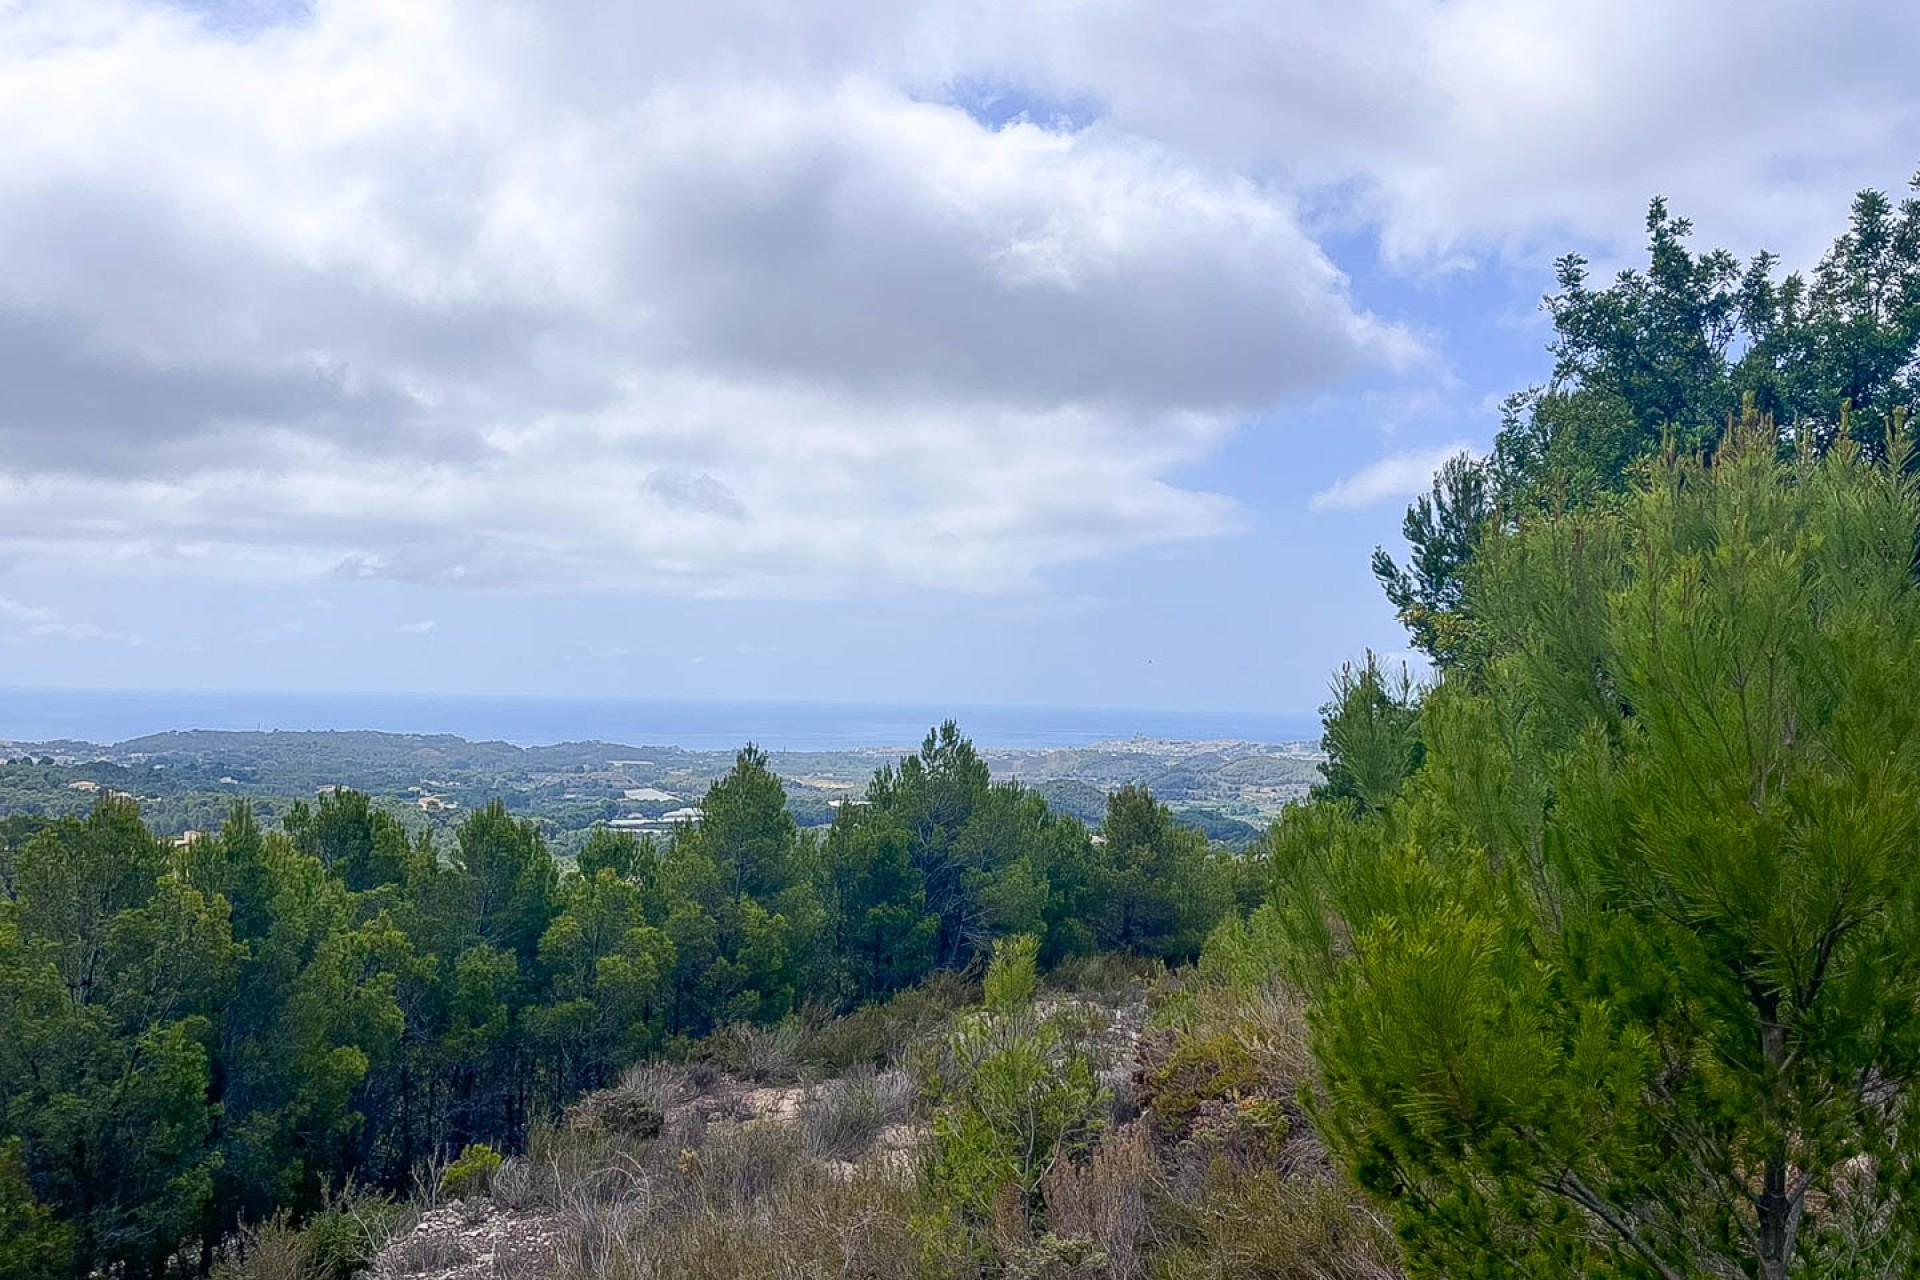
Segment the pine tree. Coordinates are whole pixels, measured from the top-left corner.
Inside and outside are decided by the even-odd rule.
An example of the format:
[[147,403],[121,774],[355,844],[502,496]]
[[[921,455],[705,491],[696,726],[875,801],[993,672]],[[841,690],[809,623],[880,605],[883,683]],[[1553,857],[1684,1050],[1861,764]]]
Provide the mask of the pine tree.
[[1448,673],[1420,706],[1425,762],[1379,812],[1296,819],[1276,837],[1276,867],[1293,971],[1316,994],[1313,1046],[1326,1086],[1318,1121],[1340,1159],[1393,1212],[1419,1274],[1465,1276],[1911,1275],[1920,1224],[1920,888],[1912,849],[1920,802],[1920,601],[1912,568],[1920,505],[1898,441],[1883,469],[1843,442],[1824,459],[1776,462],[1773,432],[1764,427],[1726,441],[1713,465],[1671,460],[1622,509],[1545,519],[1489,541],[1470,601],[1485,653]]

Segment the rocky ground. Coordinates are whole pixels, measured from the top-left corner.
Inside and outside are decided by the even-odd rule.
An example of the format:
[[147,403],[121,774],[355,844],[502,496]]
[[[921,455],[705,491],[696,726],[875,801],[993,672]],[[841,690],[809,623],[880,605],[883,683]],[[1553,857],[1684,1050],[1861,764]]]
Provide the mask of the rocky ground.
[[[558,1256],[563,1247],[577,1247],[578,1216],[558,1165],[545,1174],[546,1186],[532,1187],[542,1176],[524,1161],[508,1160],[488,1194],[422,1207],[412,1225],[386,1244],[366,1276],[368,1280],[547,1280],[558,1273]],[[637,1069],[620,1087],[588,1095],[567,1114],[564,1128],[581,1133],[619,1131],[670,1152],[680,1142],[713,1143],[718,1136],[750,1130],[800,1133],[824,1092],[845,1086],[843,1079],[811,1083],[758,1083],[720,1072],[655,1067]],[[909,1177],[928,1132],[911,1107],[911,1085],[900,1072],[889,1072],[875,1079],[878,1088],[901,1090],[898,1115],[861,1140],[859,1151],[815,1150],[815,1157],[827,1172],[850,1179],[866,1168]],[[1055,996],[1042,999],[1041,1016],[1080,1011],[1094,1030],[1093,1049],[1107,1064],[1102,1079],[1118,1094],[1125,1092],[1146,1020],[1145,1000],[1132,998],[1115,1005],[1098,1005],[1076,997]],[[635,1164],[626,1195],[645,1197],[647,1174]],[[693,1159],[693,1149],[680,1147],[680,1158]],[[818,1134],[808,1133],[806,1140],[818,1147]]]

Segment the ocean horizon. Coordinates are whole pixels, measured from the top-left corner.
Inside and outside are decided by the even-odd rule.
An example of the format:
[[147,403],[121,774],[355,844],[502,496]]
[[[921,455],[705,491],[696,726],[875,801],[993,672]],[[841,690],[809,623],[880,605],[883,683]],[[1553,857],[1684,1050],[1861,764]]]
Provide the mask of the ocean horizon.
[[1314,713],[806,701],[560,696],[286,693],[0,689],[0,742],[80,741],[104,746],[172,730],[286,731],[359,730],[456,736],[474,741],[499,740],[523,746],[594,740],[633,746],[673,746],[691,750],[728,750],[753,741],[771,751],[796,751],[917,746],[929,727],[951,717],[981,748],[1062,747],[1141,737],[1180,741],[1236,740],[1277,744],[1318,738],[1320,725]]

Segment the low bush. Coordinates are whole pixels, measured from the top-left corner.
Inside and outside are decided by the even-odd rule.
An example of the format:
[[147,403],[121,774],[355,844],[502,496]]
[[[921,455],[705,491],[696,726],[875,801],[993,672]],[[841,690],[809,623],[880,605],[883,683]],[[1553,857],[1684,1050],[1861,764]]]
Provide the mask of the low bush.
[[446,1196],[456,1199],[467,1199],[485,1196],[489,1192],[494,1178],[503,1163],[503,1155],[487,1144],[472,1144],[465,1148],[458,1157],[447,1166],[440,1176],[440,1188]]
[[213,1280],[350,1280],[371,1265],[384,1244],[395,1234],[407,1211],[384,1193],[361,1191],[350,1184],[337,1192],[329,1192],[316,1212],[297,1228],[284,1211],[260,1223],[245,1226],[221,1245],[212,1270]]
[[596,1129],[628,1139],[656,1138],[662,1131],[667,1113],[673,1108],[696,1097],[702,1091],[689,1068],[668,1064],[645,1064],[629,1069],[614,1086],[584,1095],[566,1114],[570,1126]]
[[1039,1183],[1054,1162],[1088,1146],[1099,1130],[1105,1100],[1088,1057],[1065,1046],[1060,1030],[1032,1013],[1035,945],[1030,937],[1001,941],[985,979],[986,1008],[961,1020],[938,1060],[927,1063],[923,1086],[936,1105],[929,1177],[939,1196],[975,1222],[992,1217],[995,1203],[1011,1190],[1024,1217],[1038,1207]]
[[738,1207],[761,1199],[798,1172],[807,1164],[804,1140],[791,1125],[754,1123],[718,1128],[700,1148],[683,1150],[677,1162],[678,1182],[674,1188],[692,1211],[711,1212]]
[[1347,1189],[1331,1179],[1291,1177],[1275,1169],[1236,1170],[1226,1160],[1216,1160],[1197,1197],[1166,1201],[1162,1209],[1169,1241],[1153,1253],[1146,1274],[1156,1280],[1397,1280],[1397,1247],[1386,1224],[1371,1211],[1358,1207]]
[[1142,1106],[1164,1133],[1176,1136],[1185,1132],[1206,1104],[1221,1099],[1233,1100],[1257,1094],[1266,1083],[1250,1050],[1227,1032],[1197,1036],[1176,1036],[1162,1061],[1145,1071]]
[[1159,1170],[1151,1139],[1144,1126],[1136,1125],[1109,1133],[1084,1163],[1057,1162],[1041,1182],[1049,1229],[1059,1237],[1088,1239],[1099,1251],[1106,1276],[1114,1280],[1135,1280],[1143,1274],[1143,1248],[1149,1225],[1149,1196]]
[[1101,952],[1069,957],[1062,961],[1046,975],[1044,984],[1047,989],[1074,993],[1107,1003],[1116,1003],[1131,992],[1152,985],[1166,970],[1161,961],[1120,952]]
[[799,1119],[809,1152],[820,1158],[852,1160],[865,1152],[885,1127],[905,1121],[911,1113],[914,1087],[905,1072],[896,1069],[882,1072],[863,1065],[819,1087],[802,1105]]
[[860,1006],[845,1015],[825,1021],[814,1029],[802,1049],[803,1064],[810,1074],[827,1078],[862,1064],[881,1068],[902,1062],[913,1045],[944,1030],[958,1010],[979,1002],[979,986],[956,972],[938,971],[918,986],[901,991],[886,1000]]
[[[314,1261],[309,1244],[291,1224],[287,1214],[281,1213],[263,1222],[243,1227],[220,1248],[211,1273],[212,1280],[330,1280]],[[21,1272],[21,1280],[26,1280],[27,1273]]]
[[320,1209],[309,1218],[301,1231],[317,1274],[323,1280],[349,1280],[371,1264],[383,1245],[395,1234],[405,1218],[406,1210],[383,1192],[361,1190],[350,1183],[338,1192],[327,1194]]
[[796,1017],[770,1025],[735,1023],[723,1027],[710,1036],[703,1047],[703,1058],[722,1070],[744,1079],[764,1083],[792,1083],[800,1078],[801,1051],[808,1039],[807,1026]]

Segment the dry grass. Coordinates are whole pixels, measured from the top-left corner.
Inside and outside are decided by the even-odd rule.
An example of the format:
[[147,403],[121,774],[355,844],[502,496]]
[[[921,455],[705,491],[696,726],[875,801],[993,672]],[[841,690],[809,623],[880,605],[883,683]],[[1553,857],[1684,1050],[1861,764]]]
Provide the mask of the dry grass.
[[797,1168],[745,1201],[703,1196],[700,1208],[684,1213],[640,1205],[603,1206],[591,1222],[580,1222],[561,1258],[556,1280],[747,1280],[857,1277],[861,1280],[973,1280],[981,1275],[980,1263],[964,1239],[947,1228],[920,1220],[926,1210],[910,1184],[878,1176],[835,1177],[816,1165]]
[[805,1023],[795,1017],[767,1026],[745,1023],[731,1024],[715,1032],[706,1042],[705,1055],[708,1061],[734,1076],[759,1083],[792,1083],[800,1078],[802,1053],[811,1035]]
[[1148,1194],[1158,1175],[1157,1159],[1146,1126],[1136,1125],[1108,1135],[1083,1168],[1063,1161],[1050,1170],[1042,1184],[1049,1228],[1059,1237],[1088,1239],[1104,1257],[1104,1274],[1116,1280],[1137,1280],[1144,1272],[1142,1248],[1149,1227]]
[[324,1274],[311,1256],[311,1250],[298,1231],[291,1227],[285,1214],[280,1214],[265,1222],[243,1228],[222,1246],[212,1271],[212,1280],[325,1280]]
[[818,1078],[828,1078],[860,1065],[880,1067],[900,1064],[914,1045],[939,1035],[952,1021],[957,1011],[978,1003],[980,994],[977,984],[950,971],[934,974],[920,986],[897,993],[885,1001],[863,1005],[845,1015],[822,1022],[812,1029],[801,1052],[803,1070]]
[[[558,1260],[542,1280],[987,1280],[1209,1280],[1243,1276],[1276,1280],[1391,1280],[1398,1275],[1392,1236],[1335,1175],[1291,1100],[1307,1066],[1300,1003],[1277,990],[1241,990],[1181,976],[1162,983],[1161,1030],[1139,1039],[1146,1012],[1138,972],[1123,965],[1092,965],[1072,976],[1074,995],[1052,985],[1039,1001],[1074,1050],[1113,1064],[1108,1074],[1127,1093],[1106,1136],[1092,1150],[1058,1158],[1039,1184],[1044,1217],[1011,1186],[1003,1210],[983,1216],[943,1202],[918,1150],[889,1138],[884,1159],[874,1144],[888,1130],[924,1132],[933,1119],[903,1063],[938,1068],[964,988],[911,993],[827,1023],[725,1028],[694,1064],[642,1067],[573,1108],[562,1123],[537,1126],[525,1154],[506,1160],[493,1179],[492,1204],[552,1226]],[[746,1102],[771,1091],[800,1097],[791,1118],[751,1118]],[[747,1091],[742,1081],[790,1081],[818,1075],[829,1062],[835,1070],[807,1089]],[[229,1280],[320,1280],[285,1270],[236,1273]]]
[[1397,1246],[1387,1225],[1374,1213],[1356,1205],[1349,1191],[1331,1179],[1288,1176],[1272,1169],[1234,1170],[1222,1159],[1197,1199],[1171,1205],[1170,1243],[1155,1252],[1147,1271],[1152,1280],[1236,1280],[1242,1276],[1271,1280],[1397,1280]]
[[413,1235],[404,1240],[390,1256],[387,1274],[398,1277],[433,1275],[472,1261],[472,1255],[466,1244],[456,1237],[443,1234]]
[[799,1118],[808,1151],[819,1158],[845,1161],[854,1159],[865,1153],[884,1129],[911,1119],[916,1088],[906,1072],[896,1069],[879,1072],[864,1064],[818,1087],[802,1105]]

